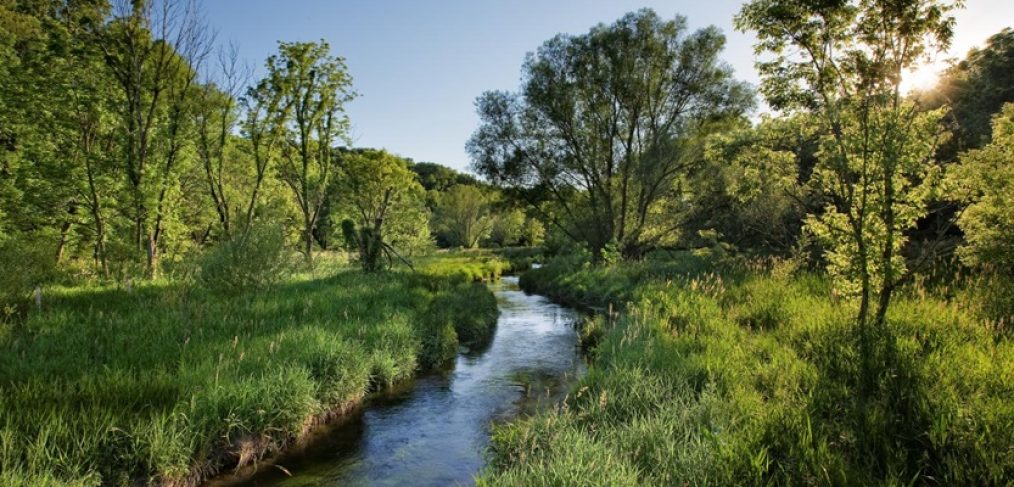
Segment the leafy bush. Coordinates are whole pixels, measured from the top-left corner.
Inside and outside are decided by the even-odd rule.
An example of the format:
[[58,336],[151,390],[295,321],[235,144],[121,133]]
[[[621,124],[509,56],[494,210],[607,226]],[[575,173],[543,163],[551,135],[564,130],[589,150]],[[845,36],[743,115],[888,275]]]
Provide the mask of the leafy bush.
[[961,163],[952,170],[950,177],[954,190],[954,196],[968,205],[958,221],[967,242],[959,251],[963,259],[969,265],[993,271],[1006,276],[1014,276],[1014,235],[1010,230],[1014,224],[1014,103],[1004,105],[1004,110],[993,119],[993,138],[990,144],[981,149],[969,151],[962,156]]
[[263,289],[282,280],[292,271],[293,262],[291,252],[287,249],[284,236],[280,228],[264,225],[251,227],[248,232],[236,235],[220,244],[202,256],[199,263],[200,268],[199,277],[201,283],[210,289],[233,293],[249,290]]
[[34,289],[56,278],[58,273],[53,255],[47,246],[29,242],[29,238],[22,240],[9,237],[0,241],[0,301],[0,324],[23,312]]

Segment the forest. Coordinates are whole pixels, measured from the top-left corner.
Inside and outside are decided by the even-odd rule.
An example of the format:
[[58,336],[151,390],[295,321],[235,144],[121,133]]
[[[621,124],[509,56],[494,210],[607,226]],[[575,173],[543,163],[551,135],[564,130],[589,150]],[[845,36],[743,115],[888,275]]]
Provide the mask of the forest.
[[280,456],[319,428],[371,410],[374,398],[490,352],[508,308],[493,281],[518,274],[520,290],[581,312],[574,328],[583,372],[560,383],[561,398],[529,412],[482,424],[487,437],[474,448],[482,467],[466,475],[478,485],[1004,485],[1014,482],[1014,30],[1007,27],[948,65],[932,88],[907,89],[905,76],[952,45],[960,0],[747,0],[737,9],[735,29],[752,35],[759,85],[743,82],[724,59],[727,37],[718,27],[690,28],[688,18],[643,8],[576,34],[561,34],[529,47],[516,89],[475,93],[479,124],[465,145],[471,173],[354,143],[348,106],[358,98],[353,71],[329,41],[277,43],[275,53],[251,66],[237,46],[218,39],[196,0],[0,0],[0,486],[197,485]]

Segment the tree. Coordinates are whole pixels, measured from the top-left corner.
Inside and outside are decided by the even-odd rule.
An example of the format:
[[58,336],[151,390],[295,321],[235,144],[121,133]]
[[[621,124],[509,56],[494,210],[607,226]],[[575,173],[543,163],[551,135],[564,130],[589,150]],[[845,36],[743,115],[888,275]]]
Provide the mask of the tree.
[[19,11],[16,6],[5,2],[0,5],[0,203],[0,239],[13,232],[14,222],[10,211],[20,207],[23,193],[17,180],[21,165],[17,157],[19,142],[18,126],[19,121],[16,99],[13,92],[23,85],[23,80],[17,78],[21,71],[22,55],[17,48],[18,44],[32,44],[26,41],[36,41],[43,37],[43,32],[39,21],[32,16]]
[[467,248],[475,248],[489,233],[493,223],[493,219],[490,209],[490,199],[479,188],[469,185],[456,185],[450,187],[447,191],[438,195],[434,215],[434,228],[441,234],[449,245]]
[[525,222],[522,232],[521,241],[522,245],[527,246],[539,246],[543,244],[545,239],[545,228],[541,221],[533,217],[528,217]]
[[417,174],[422,185],[427,191],[445,191],[452,186],[456,184],[462,184],[479,185],[478,181],[471,175],[458,172],[451,168],[438,164],[430,162],[418,162],[411,165],[411,170]]
[[119,2],[112,22],[100,31],[99,44],[103,50],[106,63],[117,82],[123,102],[121,110],[121,129],[126,140],[124,151],[124,171],[133,202],[134,241],[145,252],[147,273],[151,277],[157,276],[161,242],[169,211],[167,203],[177,184],[184,147],[191,129],[194,107],[194,89],[198,74],[196,70],[210,49],[211,41],[207,28],[200,22],[198,8],[192,0],[123,1]]
[[1014,29],[1007,28],[987,39],[985,47],[972,49],[964,59],[948,68],[942,75],[936,88],[925,94],[926,104],[933,108],[949,106],[947,120],[952,123],[954,138],[944,149],[942,156],[948,160],[954,160],[960,152],[969,149],[979,148],[990,141],[991,120],[1000,110],[1005,103],[1014,102]]
[[[327,190],[335,171],[335,152],[333,148],[338,141],[347,139],[349,122],[344,105],[353,99],[352,82],[344,59],[330,55],[330,47],[325,41],[316,43],[293,43],[279,42],[279,53],[269,57],[266,63],[267,74],[255,90],[257,103],[266,103],[269,117],[275,122],[274,128],[252,128],[268,136],[269,140],[257,143],[255,151],[262,150],[269,152],[257,157],[268,158],[272,143],[270,136],[276,132],[281,134],[278,176],[291,190],[302,217],[303,253],[312,265],[314,232],[327,196]],[[263,120],[259,118],[251,122],[256,125]],[[248,125],[249,131],[254,125]]]
[[[370,150],[343,153],[341,163],[341,176],[337,181],[339,206],[343,208],[348,218],[343,229],[347,241],[352,242],[358,250],[362,267],[366,272],[373,272],[383,269],[385,256],[389,265],[396,257],[408,264],[395,246],[399,241],[403,243],[408,235],[427,231],[424,201],[424,191],[415,174],[409,170],[408,162],[383,151]],[[388,232],[392,228],[398,238],[392,239]],[[405,228],[406,224],[414,224],[416,228]]]
[[818,139],[805,116],[773,118],[764,116],[758,124],[750,127],[746,121],[738,121],[727,129],[708,137],[700,167],[693,172],[691,206],[686,225],[688,239],[703,231],[714,230],[727,243],[739,249],[759,252],[788,253],[797,243],[806,209],[816,209],[808,187],[813,167],[813,159]]
[[245,115],[241,125],[242,132],[246,140],[245,147],[252,162],[253,176],[250,186],[243,214],[246,230],[252,227],[262,190],[270,168],[277,166],[281,151],[281,147],[285,140],[286,127],[285,122],[288,113],[281,104],[282,100],[281,94],[273,89],[269,83],[262,81],[248,88],[242,102]]
[[[0,7],[0,57],[4,66],[0,70],[0,205],[0,236],[9,231],[39,243],[55,240],[53,255],[56,261],[63,260],[68,248],[91,241],[97,267],[106,270],[106,215],[104,200],[111,192],[109,158],[116,137],[110,119],[112,94],[111,83],[103,68],[102,58],[87,27],[98,23],[107,12],[104,2],[82,1],[66,5],[49,2],[24,2]],[[3,46],[10,42],[11,51],[5,53]]]
[[526,216],[523,210],[514,208],[516,209],[506,209],[495,214],[492,222],[489,239],[494,244],[501,247],[513,245],[517,245],[522,238],[526,222]]
[[[238,122],[238,101],[245,82],[238,63],[238,50],[231,45],[228,51],[220,50],[218,54],[218,79],[207,79],[198,89],[199,103],[196,110],[197,126],[197,152],[203,168],[210,196],[215,208],[223,235],[227,238],[231,235],[233,206],[228,190],[227,150]],[[258,191],[260,183],[263,179],[263,171],[259,171],[253,192]]]
[[672,239],[679,229],[672,212],[680,207],[682,196],[680,180],[695,156],[694,136],[708,121],[730,115],[739,115],[752,104],[748,87],[732,79],[732,70],[718,59],[726,38],[713,26],[688,35],[684,17],[665,21],[648,9],[626,15],[611,25],[598,25],[582,36],[558,35],[529,55],[523,69],[523,81],[520,93],[487,92],[478,99],[477,106],[482,125],[467,143],[476,171],[497,184],[513,189],[522,188],[535,209],[540,198],[553,202],[560,211],[541,215],[575,241],[587,243],[596,253],[609,242],[617,242],[626,256],[634,257]]
[[968,206],[959,219],[959,223],[967,241],[959,253],[966,264],[979,269],[988,270],[1004,276],[1014,276],[1014,235],[1010,232],[1014,225],[1014,102],[1004,106],[1001,113],[994,117],[992,142],[981,149],[973,150],[962,155],[961,160],[949,176],[953,184],[953,196]]
[[870,380],[870,326],[883,326],[893,292],[905,279],[906,264],[900,252],[906,241],[906,234],[927,211],[926,202],[935,182],[936,167],[931,163],[941,139],[940,112],[925,112],[904,98],[899,88],[904,74],[930,55],[947,48],[952,36],[953,18],[946,15],[956,4],[938,0],[873,0],[830,2],[812,2],[801,0],[754,0],[745,5],[735,20],[738,28],[757,33],[757,54],[770,54],[772,59],[757,63],[763,79],[762,91],[773,108],[789,110],[796,109],[811,112],[822,135],[814,177],[829,203],[822,214],[809,216],[807,227],[825,243],[829,268],[840,290],[859,298],[858,321],[866,382]]

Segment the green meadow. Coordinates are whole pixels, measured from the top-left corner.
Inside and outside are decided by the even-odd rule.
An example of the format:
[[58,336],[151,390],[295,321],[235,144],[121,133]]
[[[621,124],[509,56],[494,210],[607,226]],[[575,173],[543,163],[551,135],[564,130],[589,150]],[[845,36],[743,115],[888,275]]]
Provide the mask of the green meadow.
[[425,265],[436,274],[397,272],[374,274],[343,268],[326,275],[300,274],[263,290],[229,294],[174,282],[146,282],[129,291],[121,287],[83,286],[51,289],[25,322],[0,330],[0,485],[130,485],[134,484],[191,485],[227,466],[252,462],[289,444],[317,422],[326,420],[358,404],[368,393],[411,378],[419,369],[439,366],[456,353],[459,345],[488,337],[497,316],[495,300],[486,287],[473,281],[498,275],[506,264],[499,260],[433,259]]
[[590,370],[559,408],[495,429],[491,464],[479,485],[897,485],[1003,485],[1014,476],[1014,450],[1010,448],[1014,418],[1014,347],[1006,330],[990,326],[989,303],[975,280],[919,285],[901,295],[875,341],[872,384],[863,384],[852,303],[834,297],[826,277],[781,260],[716,259],[680,254],[609,267],[589,266],[574,258],[562,258],[523,275],[522,286],[566,302],[604,310],[583,325],[582,336],[592,356]]

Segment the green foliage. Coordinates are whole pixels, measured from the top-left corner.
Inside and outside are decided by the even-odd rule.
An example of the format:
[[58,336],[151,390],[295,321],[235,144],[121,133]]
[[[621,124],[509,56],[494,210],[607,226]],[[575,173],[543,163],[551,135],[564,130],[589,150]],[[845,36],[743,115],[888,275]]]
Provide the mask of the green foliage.
[[873,355],[877,393],[867,400],[860,394],[862,365],[858,342],[851,331],[852,308],[831,297],[831,284],[825,277],[802,272],[792,262],[774,261],[717,264],[685,253],[604,271],[572,259],[557,259],[522,276],[524,287],[600,308],[623,306],[617,321],[598,317],[588,334],[600,335],[590,370],[559,408],[494,428],[491,462],[479,485],[543,485],[546,479],[560,479],[563,484],[614,485],[896,485],[904,483],[1005,484],[1014,474],[1009,438],[995,433],[1014,427],[1014,410],[1006,399],[1014,385],[1014,345],[981,325],[973,293],[955,303],[947,289],[922,289],[905,295],[891,310]]
[[433,226],[439,236],[451,246],[462,247],[468,249],[476,248],[481,241],[489,235],[494,222],[490,206],[492,202],[488,191],[471,185],[454,185],[445,192],[436,196],[436,206],[434,211]]
[[955,197],[967,205],[959,220],[966,242],[960,253],[964,263],[974,267],[993,271],[1005,276],[1014,276],[1014,237],[1010,230],[1014,225],[1014,104],[1007,104],[1001,113],[993,119],[993,133],[992,142],[981,149],[969,151],[962,156],[961,163],[954,168],[950,176]]
[[26,308],[33,290],[37,287],[51,283],[58,275],[51,248],[30,243],[28,238],[0,237],[0,275],[5,276],[0,282],[0,326],[9,322],[22,315]]
[[581,35],[559,35],[542,44],[524,63],[520,93],[487,92],[478,99],[477,107],[482,124],[467,144],[477,172],[503,187],[526,194],[529,201],[550,203],[554,211],[547,213],[569,238],[587,246],[596,254],[608,242],[615,239],[625,256],[640,256],[657,245],[671,244],[676,234],[674,215],[681,211],[684,198],[683,183],[693,165],[702,134],[713,120],[741,114],[753,104],[749,88],[733,80],[731,69],[718,59],[726,38],[713,26],[689,33],[686,18],[663,19],[648,8],[626,15],[610,25],[602,24]]
[[279,42],[278,53],[266,59],[266,77],[258,83],[257,90],[267,93],[266,98],[273,101],[268,105],[274,107],[269,114],[274,127],[269,128],[269,133],[278,133],[282,140],[279,149],[281,155],[277,169],[279,178],[289,187],[302,216],[302,229],[303,251],[308,261],[312,263],[313,247],[313,232],[317,225],[328,195],[327,191],[336,172],[334,145],[340,140],[346,140],[350,122],[345,112],[345,105],[356,96],[344,58],[332,55],[328,42]]
[[925,103],[931,108],[946,107],[948,111],[947,119],[956,122],[954,127],[955,135],[953,142],[945,145],[942,156],[945,160],[954,161],[964,150],[980,148],[990,142],[991,121],[1001,110],[1004,104],[1014,102],[1014,32],[1014,28],[1008,27],[988,39],[984,46],[972,49],[963,59],[949,67],[941,76],[936,87],[921,96]]
[[443,252],[420,259],[417,270],[426,275],[448,277],[457,282],[470,283],[497,280],[503,275],[513,270],[511,262],[487,251],[474,251],[450,252]]
[[529,217],[525,220],[522,232],[522,243],[527,246],[540,246],[544,243],[546,232],[544,224],[537,218]]
[[952,38],[954,22],[949,13],[961,3],[946,0],[864,1],[816,3],[793,0],[754,0],[744,5],[736,19],[737,29],[753,31],[757,35],[756,52],[771,54],[773,59],[756,63],[763,79],[761,91],[774,108],[802,110],[811,114],[821,139],[814,176],[819,192],[829,201],[823,213],[808,218],[807,229],[825,245],[828,268],[843,294],[859,297],[857,320],[864,345],[863,355],[869,358],[867,324],[883,325],[895,289],[907,274],[902,251],[908,232],[928,212],[927,203],[935,187],[937,168],[932,162],[943,136],[940,111],[922,113],[914,103],[903,99],[900,86],[903,74],[930,56],[946,50]]
[[419,180],[423,187],[427,192],[432,191],[443,192],[455,185],[469,185],[478,186],[479,182],[472,176],[468,174],[458,172],[451,168],[438,164],[430,162],[418,162],[410,164],[410,169],[418,175]]
[[489,236],[489,240],[495,245],[500,247],[516,245],[524,238],[525,226],[528,221],[524,212],[519,209],[509,209],[497,213],[493,218]]
[[702,167],[693,180],[692,208],[684,225],[683,240],[693,246],[700,230],[715,230],[728,243],[744,251],[785,254],[794,246],[801,232],[805,211],[818,209],[812,199],[809,184],[818,137],[806,115],[780,118],[764,117],[760,123],[752,127],[739,123],[709,137],[704,148]]
[[293,268],[292,257],[281,228],[263,224],[258,224],[217,245],[203,254],[199,262],[199,281],[209,290],[233,293],[267,289],[287,278]]
[[[928,212],[928,201],[939,190],[940,168],[930,163],[940,138],[940,111],[915,114],[915,107],[907,104],[899,110],[892,109],[865,114],[849,111],[842,115],[842,137],[824,136],[813,178],[831,201],[821,214],[808,216],[805,228],[825,246],[829,272],[835,277],[838,290],[844,295],[859,296],[863,293],[891,287],[907,272],[903,249],[907,241],[906,235]],[[876,150],[865,149],[867,137],[876,136],[882,145]]]
[[347,242],[355,242],[364,271],[376,271],[385,266],[384,256],[390,264],[403,248],[416,252],[429,244],[428,211],[424,206],[423,190],[414,173],[409,170],[408,162],[383,151],[361,151],[346,153],[342,158],[340,176],[337,181],[337,191],[338,205],[353,223],[353,228],[347,228],[347,224],[343,223],[343,234]]
[[615,240],[611,240],[602,248],[599,254],[599,259],[602,265],[609,267],[617,264],[621,261],[622,257],[619,245]]

